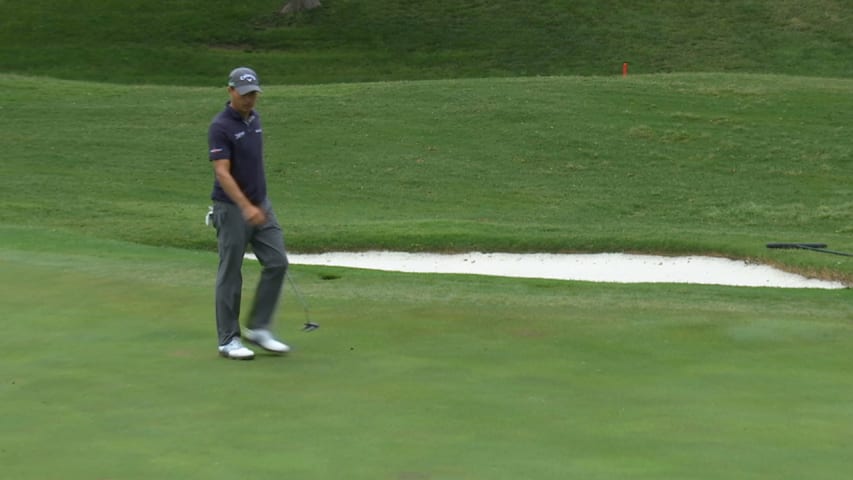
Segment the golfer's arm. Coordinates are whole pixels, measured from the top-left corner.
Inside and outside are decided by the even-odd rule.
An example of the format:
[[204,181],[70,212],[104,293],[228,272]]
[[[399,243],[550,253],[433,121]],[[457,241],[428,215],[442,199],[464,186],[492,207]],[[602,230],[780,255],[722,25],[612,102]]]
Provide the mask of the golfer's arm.
[[222,188],[231,200],[243,210],[253,205],[240,188],[236,181],[230,173],[230,169],[231,163],[229,159],[213,160],[212,162],[216,178]]

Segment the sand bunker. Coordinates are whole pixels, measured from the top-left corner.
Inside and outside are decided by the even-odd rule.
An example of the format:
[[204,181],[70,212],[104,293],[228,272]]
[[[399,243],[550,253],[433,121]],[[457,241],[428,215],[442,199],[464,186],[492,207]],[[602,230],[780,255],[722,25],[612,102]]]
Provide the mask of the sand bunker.
[[334,252],[318,254],[289,254],[290,262],[296,265],[318,265],[416,273],[471,274],[511,277],[626,283],[683,283],[759,287],[839,289],[847,287],[842,283],[807,278],[768,266],[721,258],[697,256],[674,257],[612,253],[594,254],[518,254],[496,253],[430,254],[379,251],[362,252]]

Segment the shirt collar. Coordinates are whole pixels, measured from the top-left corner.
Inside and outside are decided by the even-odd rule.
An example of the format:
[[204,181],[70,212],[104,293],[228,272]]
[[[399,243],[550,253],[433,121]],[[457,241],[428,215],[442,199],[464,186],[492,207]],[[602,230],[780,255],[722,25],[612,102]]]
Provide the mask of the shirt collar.
[[229,113],[230,116],[234,119],[242,122],[246,122],[251,123],[256,117],[256,112],[252,109],[248,118],[244,119],[241,114],[231,107],[231,102],[227,100],[226,105],[226,109]]

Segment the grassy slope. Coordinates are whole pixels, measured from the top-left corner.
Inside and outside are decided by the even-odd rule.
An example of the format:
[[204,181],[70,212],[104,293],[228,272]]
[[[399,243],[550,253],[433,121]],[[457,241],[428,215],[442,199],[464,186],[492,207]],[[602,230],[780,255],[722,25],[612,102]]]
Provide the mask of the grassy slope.
[[[205,479],[282,476],[321,480],[345,473],[347,478],[561,479],[582,478],[712,479],[724,470],[728,478],[831,479],[853,467],[846,452],[853,387],[848,372],[853,314],[848,292],[654,285],[603,285],[553,281],[375,273],[355,270],[297,267],[294,272],[322,328],[311,335],[296,332],[302,316],[287,292],[282,316],[282,333],[297,349],[288,359],[261,357],[251,364],[213,360],[210,312],[213,253],[147,247],[43,230],[0,227],[0,304],[5,306],[4,360],[0,366],[0,459],[6,475],[19,480],[115,478]],[[247,268],[247,283],[256,280],[257,270]]]
[[853,13],[844,0],[719,2],[599,0],[553,0],[536,2],[532,7],[513,0],[411,2],[400,0],[328,0],[320,10],[294,18],[278,18],[274,13],[283,0],[136,2],[132,4],[115,0],[47,2],[43,1],[3,0],[3,8],[16,13],[0,18],[0,71],[115,82],[217,85],[228,66],[246,63],[256,66],[271,83],[306,83],[377,80],[534,75],[608,75],[618,73],[623,61],[631,62],[633,72],[755,72],[837,77],[853,77]]
[[[600,251],[638,250],[677,253],[716,252],[734,256],[778,260],[805,271],[830,269],[849,279],[852,269],[841,257],[765,250],[768,241],[823,241],[840,250],[852,250],[849,221],[853,204],[849,160],[853,84],[849,81],[767,76],[665,75],[624,79],[562,78],[439,81],[269,88],[262,99],[271,189],[295,250],[391,248],[407,250]],[[0,131],[8,158],[0,198],[9,207],[0,211],[3,223],[45,225],[150,244],[213,249],[214,237],[202,224],[212,176],[204,154],[207,123],[225,99],[221,89],[132,87],[0,77],[0,84],[20,101],[6,107],[5,118],[15,120]]]

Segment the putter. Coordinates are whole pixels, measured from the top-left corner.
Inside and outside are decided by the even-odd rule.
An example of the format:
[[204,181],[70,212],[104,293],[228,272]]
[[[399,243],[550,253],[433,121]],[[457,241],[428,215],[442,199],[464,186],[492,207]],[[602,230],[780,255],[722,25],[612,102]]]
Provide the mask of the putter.
[[830,254],[853,257],[853,254],[825,249],[827,248],[827,244],[821,243],[768,243],[765,247],[776,249],[801,249]]
[[306,302],[302,296],[300,291],[297,287],[289,271],[285,275],[293,290],[298,300],[302,306],[304,311],[305,317],[305,323],[302,330],[308,332],[314,331],[320,327],[319,323],[311,322],[309,314],[309,308]]

